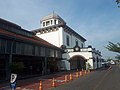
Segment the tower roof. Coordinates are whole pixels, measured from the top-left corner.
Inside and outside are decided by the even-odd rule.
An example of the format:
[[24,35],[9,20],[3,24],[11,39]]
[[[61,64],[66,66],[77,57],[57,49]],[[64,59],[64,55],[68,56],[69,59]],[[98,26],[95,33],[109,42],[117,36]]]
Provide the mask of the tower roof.
[[58,19],[63,22],[65,23],[65,22],[60,16],[53,12],[53,13],[50,14],[44,17],[43,17],[41,21],[44,21],[50,19]]

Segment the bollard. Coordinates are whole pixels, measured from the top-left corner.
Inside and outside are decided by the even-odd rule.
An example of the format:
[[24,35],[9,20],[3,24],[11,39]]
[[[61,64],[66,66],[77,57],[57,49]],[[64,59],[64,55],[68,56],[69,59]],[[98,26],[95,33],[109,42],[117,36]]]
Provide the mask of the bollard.
[[83,67],[82,70],[83,71],[84,71]]
[[76,73],[76,78],[80,77],[79,76],[78,70]]
[[65,82],[67,82],[67,75],[65,75]]
[[90,70],[88,70],[88,73],[90,73]]
[[82,76],[84,76],[84,69],[82,67]]
[[40,81],[39,90],[43,90],[42,83],[42,81]]
[[87,70],[85,70],[85,76],[87,74]]
[[83,76],[83,74],[81,70],[80,72],[80,76]]
[[70,76],[70,80],[73,80],[72,75],[73,74],[68,75]]
[[53,77],[52,82],[52,87],[55,87],[55,79]]

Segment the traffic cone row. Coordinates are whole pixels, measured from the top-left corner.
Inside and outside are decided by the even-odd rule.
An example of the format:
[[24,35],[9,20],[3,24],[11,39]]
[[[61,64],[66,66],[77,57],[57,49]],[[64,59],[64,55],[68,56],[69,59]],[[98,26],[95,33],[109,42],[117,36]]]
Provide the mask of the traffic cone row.
[[[78,69],[76,73],[76,78],[79,78],[79,74],[81,76],[88,74],[86,73],[90,73],[90,70],[83,70],[82,68],[82,71],[78,72]],[[64,80],[66,82],[70,80],[73,80],[73,78],[72,74],[69,74],[69,78],[68,80],[68,75],[65,75]],[[55,78],[53,78],[52,81],[52,85],[50,86],[55,87],[56,87]],[[39,90],[43,90],[42,80],[41,82],[40,80],[39,89]]]

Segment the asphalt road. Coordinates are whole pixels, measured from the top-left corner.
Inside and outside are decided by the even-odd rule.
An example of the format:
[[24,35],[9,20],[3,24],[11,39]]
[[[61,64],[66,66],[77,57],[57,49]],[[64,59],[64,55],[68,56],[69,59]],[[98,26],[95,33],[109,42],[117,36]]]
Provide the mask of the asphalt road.
[[51,90],[120,90],[120,65],[112,65],[114,66],[110,66],[112,67],[108,69],[105,69],[94,71],[91,73],[85,76],[72,81],[63,85],[57,87]]

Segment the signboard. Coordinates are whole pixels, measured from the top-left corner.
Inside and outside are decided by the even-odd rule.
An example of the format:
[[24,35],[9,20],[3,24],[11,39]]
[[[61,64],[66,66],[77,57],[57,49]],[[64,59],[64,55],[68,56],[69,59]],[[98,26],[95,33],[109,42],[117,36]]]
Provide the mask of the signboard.
[[16,84],[17,74],[11,74],[11,80],[10,78],[11,88],[13,90],[15,90],[16,86]]

